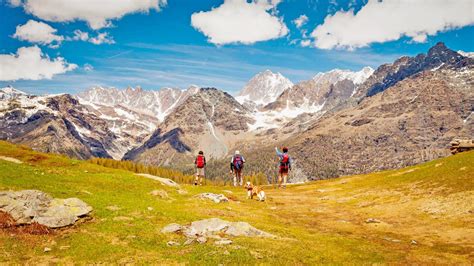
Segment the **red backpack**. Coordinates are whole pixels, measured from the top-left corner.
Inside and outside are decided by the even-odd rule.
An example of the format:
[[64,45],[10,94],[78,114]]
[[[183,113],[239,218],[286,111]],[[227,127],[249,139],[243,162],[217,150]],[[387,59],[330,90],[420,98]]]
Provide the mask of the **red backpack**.
[[290,164],[289,155],[285,153],[285,155],[284,153],[280,162],[280,167],[283,169],[288,169]]
[[205,164],[205,157],[202,155],[198,155],[197,159],[196,160],[196,164],[197,168],[204,168]]

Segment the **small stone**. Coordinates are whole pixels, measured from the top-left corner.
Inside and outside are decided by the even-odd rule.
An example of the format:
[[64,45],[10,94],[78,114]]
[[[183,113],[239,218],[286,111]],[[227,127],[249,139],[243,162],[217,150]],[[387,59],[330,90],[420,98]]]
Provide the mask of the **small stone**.
[[373,218],[370,218],[365,221],[367,223],[381,223],[381,221],[377,219]]
[[207,242],[207,238],[205,237],[201,237],[203,236],[199,237],[196,239],[198,243],[203,244]]
[[411,244],[413,245],[417,245],[419,243],[415,240],[411,240]]
[[153,211],[154,209],[151,207],[147,207],[148,212],[149,211]]
[[175,241],[168,241],[167,244],[167,246],[171,247],[174,246],[180,246],[180,243],[179,243]]
[[213,243],[216,245],[229,245],[233,243],[233,241],[228,239],[221,239],[223,240],[219,240]]
[[47,247],[45,247],[43,251],[46,252],[50,252],[51,250],[51,248]]
[[186,246],[189,245],[190,245],[194,243],[195,239],[191,238],[189,238],[182,244]]
[[195,196],[202,199],[208,199],[213,201],[216,203],[227,202],[229,201],[227,197],[226,197],[222,194],[206,193],[202,193]]
[[168,199],[169,197],[167,192],[163,190],[154,190],[149,193],[153,196],[158,196],[163,199]]

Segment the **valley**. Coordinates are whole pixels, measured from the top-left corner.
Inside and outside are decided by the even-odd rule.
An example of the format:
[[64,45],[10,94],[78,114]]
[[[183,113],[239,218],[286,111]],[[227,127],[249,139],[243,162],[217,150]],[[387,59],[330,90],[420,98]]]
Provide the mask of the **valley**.
[[[219,89],[191,86],[186,89],[166,88],[158,90],[145,90],[139,87],[124,89],[94,87],[75,95],[56,95],[34,96],[8,87],[0,90],[0,139],[27,145],[39,151],[60,153],[77,158],[104,157],[129,160],[150,165],[175,167],[191,173],[195,154],[201,149],[214,162],[213,167],[227,169],[226,162],[235,149],[247,154],[249,173],[266,175],[269,181],[275,176],[273,154],[273,146],[289,146],[297,166],[293,180],[313,180],[403,167],[446,156],[448,143],[454,138],[472,138],[474,123],[471,115],[474,110],[474,60],[465,53],[452,51],[442,43],[438,43],[426,53],[413,57],[402,57],[390,64],[385,64],[375,69],[367,67],[355,72],[337,69],[317,74],[309,80],[294,84],[282,75],[268,70],[255,75],[235,97]],[[214,170],[210,178],[221,178],[224,170]]]

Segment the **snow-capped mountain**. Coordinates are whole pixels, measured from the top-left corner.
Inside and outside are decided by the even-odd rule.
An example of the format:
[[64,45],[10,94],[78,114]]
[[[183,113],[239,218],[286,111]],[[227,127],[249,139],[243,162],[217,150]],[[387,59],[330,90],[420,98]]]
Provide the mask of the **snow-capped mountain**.
[[346,79],[351,81],[357,85],[363,83],[369,76],[373,74],[374,70],[370,67],[367,66],[356,72],[348,70],[334,69],[330,71],[326,72],[320,72],[313,77],[313,80],[318,84],[322,84],[327,83],[334,84],[338,82]]
[[2,88],[0,90],[0,100],[6,100],[18,97],[22,95],[26,95],[28,94],[24,92],[16,89],[11,86],[6,86],[8,87]]
[[[94,87],[78,94],[77,96],[82,104],[88,105],[94,108],[107,106],[108,107],[116,107],[120,106],[124,109],[145,115],[152,116],[161,121],[168,115],[181,103],[189,96],[194,94],[200,89],[196,86],[191,86],[189,89],[185,90],[174,88],[165,88],[158,90],[144,90],[140,87],[133,88],[129,88],[122,90],[114,88]],[[107,115],[114,116],[110,114],[104,114]]]
[[84,159],[92,157],[106,157],[120,159],[126,149],[134,144],[110,131],[107,123],[90,112],[74,98],[67,94],[40,96],[33,95],[22,92],[11,87],[0,89],[0,139],[27,145],[39,151],[61,153],[74,157]]
[[266,70],[254,76],[244,87],[239,93],[236,99],[238,101],[242,104],[248,103],[252,103],[258,106],[263,106],[276,100],[278,96],[280,96],[282,92],[294,85],[289,79],[285,77],[280,73],[274,73],[270,70]]

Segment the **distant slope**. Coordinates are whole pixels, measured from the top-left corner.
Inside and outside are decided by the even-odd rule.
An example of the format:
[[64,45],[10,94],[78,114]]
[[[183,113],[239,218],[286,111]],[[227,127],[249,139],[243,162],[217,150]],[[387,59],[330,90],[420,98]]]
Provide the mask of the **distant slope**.
[[[403,169],[309,183],[277,190],[269,186],[264,188],[269,200],[263,203],[246,199],[245,191],[240,188],[181,185],[189,194],[181,194],[174,188],[163,186],[158,182],[121,170],[115,170],[61,156],[41,153],[0,141],[0,156],[14,158],[24,163],[18,164],[0,158],[0,190],[38,189],[60,198],[78,197],[93,207],[92,219],[48,236],[34,235],[15,235],[0,229],[0,263],[15,264],[34,264],[43,263],[114,264],[127,262],[133,264],[234,264],[310,264],[470,264],[474,258],[473,238],[474,184],[474,152],[468,152]],[[239,237],[230,246],[216,246],[210,238],[207,243],[168,247],[166,243],[172,240],[182,243],[186,240],[183,236],[160,233],[161,228],[170,223],[188,224],[193,221],[213,217],[234,221],[243,221],[278,236],[277,240]],[[230,202],[221,204],[195,199],[195,195],[204,192],[224,193],[231,198]],[[154,190],[164,190],[169,198],[160,198],[149,193]],[[43,252],[46,247],[52,251]]]

